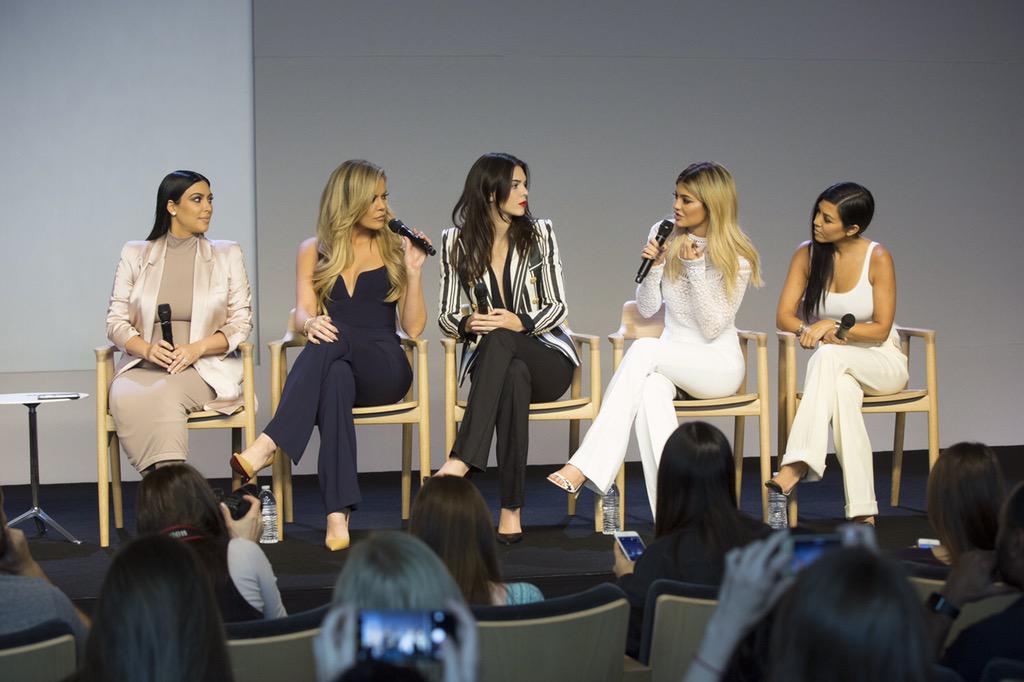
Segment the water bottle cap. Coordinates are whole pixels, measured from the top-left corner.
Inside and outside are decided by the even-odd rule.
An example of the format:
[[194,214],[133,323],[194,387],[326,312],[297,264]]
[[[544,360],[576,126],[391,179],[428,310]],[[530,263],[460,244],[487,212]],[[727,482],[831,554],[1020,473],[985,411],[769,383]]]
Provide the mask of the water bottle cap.
[[268,491],[271,489],[270,485],[262,485],[260,490],[264,490]]

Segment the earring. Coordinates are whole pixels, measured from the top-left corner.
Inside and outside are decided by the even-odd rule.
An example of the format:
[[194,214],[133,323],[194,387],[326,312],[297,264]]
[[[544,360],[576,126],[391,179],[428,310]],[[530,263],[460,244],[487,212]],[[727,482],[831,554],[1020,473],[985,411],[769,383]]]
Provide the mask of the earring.
[[176,217],[176,213],[172,213],[174,212],[171,213],[172,217]]

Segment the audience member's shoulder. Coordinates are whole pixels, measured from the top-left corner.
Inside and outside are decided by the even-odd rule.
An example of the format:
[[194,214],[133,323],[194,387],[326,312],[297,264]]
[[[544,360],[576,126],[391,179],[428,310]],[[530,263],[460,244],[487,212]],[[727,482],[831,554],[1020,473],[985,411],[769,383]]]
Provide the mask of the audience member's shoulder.
[[510,605],[525,604],[537,602],[544,600],[544,596],[540,589],[534,584],[525,582],[506,583],[508,599],[507,603]]
[[255,561],[266,561],[266,556],[259,544],[249,539],[236,537],[230,540],[228,546],[228,556],[229,562],[236,560]]
[[750,535],[750,540],[765,538],[772,533],[772,528],[759,519],[744,514],[740,516],[742,517],[744,527]]

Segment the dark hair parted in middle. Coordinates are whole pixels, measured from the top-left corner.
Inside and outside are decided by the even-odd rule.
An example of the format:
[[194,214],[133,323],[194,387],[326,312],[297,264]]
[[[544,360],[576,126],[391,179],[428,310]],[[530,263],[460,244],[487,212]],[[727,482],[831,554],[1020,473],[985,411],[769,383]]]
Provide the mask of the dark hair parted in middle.
[[[493,152],[485,154],[476,160],[468,172],[463,191],[452,211],[452,224],[460,229],[459,242],[461,247],[454,250],[453,263],[462,283],[470,286],[482,277],[490,264],[494,239],[494,232],[491,220],[490,206],[500,207],[510,196],[514,168],[521,167],[526,177],[526,184],[529,185],[529,169],[525,162],[509,154]],[[523,216],[511,216],[508,234],[511,246],[522,255],[526,255],[536,238],[533,223],[534,219],[527,208]]]
[[943,451],[929,476],[927,490],[927,508],[928,518],[944,549],[949,552],[949,560],[954,563],[960,555],[972,549],[994,550],[998,528],[1000,511],[1005,495],[1005,482],[998,459],[991,448],[981,443],[963,442],[952,445]]
[[658,469],[655,535],[659,538],[685,528],[696,528],[705,546],[721,551],[744,544],[749,540],[749,532],[743,516],[736,507],[735,472],[732,450],[724,434],[713,425],[700,421],[688,421],[677,428],[665,443]]
[[867,188],[852,182],[840,182],[827,188],[818,196],[813,205],[810,224],[811,238],[809,244],[809,255],[810,265],[807,283],[801,305],[801,311],[804,321],[810,321],[816,316],[832,282],[834,271],[835,244],[817,242],[814,237],[814,221],[820,202],[826,201],[835,205],[843,225],[847,227],[858,226],[857,236],[863,234],[871,222],[875,207],[873,196]]
[[445,476],[427,479],[415,498],[410,516],[409,531],[428,545],[444,562],[468,604],[493,604],[493,588],[502,582],[490,513],[481,494],[469,480],[455,476]]

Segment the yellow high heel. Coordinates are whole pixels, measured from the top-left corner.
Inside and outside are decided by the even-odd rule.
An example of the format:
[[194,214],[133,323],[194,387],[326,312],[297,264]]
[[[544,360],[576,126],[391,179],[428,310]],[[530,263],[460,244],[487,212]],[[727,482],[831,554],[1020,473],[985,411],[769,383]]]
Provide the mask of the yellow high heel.
[[273,465],[277,453],[272,454],[265,464],[258,469],[253,469],[251,465],[238,453],[234,453],[229,460],[229,465],[231,469],[241,477],[243,484],[255,478],[258,472]]

